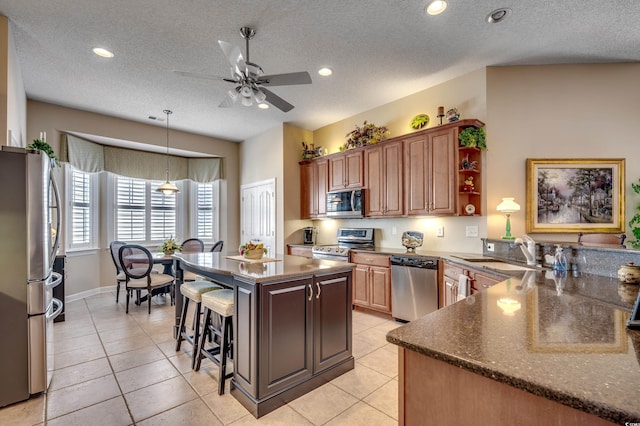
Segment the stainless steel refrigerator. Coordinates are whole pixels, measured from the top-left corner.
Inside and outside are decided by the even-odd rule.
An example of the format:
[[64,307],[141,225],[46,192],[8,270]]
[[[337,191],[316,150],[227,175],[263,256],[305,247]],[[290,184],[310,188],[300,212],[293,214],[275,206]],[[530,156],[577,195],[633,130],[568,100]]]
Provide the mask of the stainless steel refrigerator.
[[[63,302],[53,297],[53,289],[61,280],[61,276],[52,270],[57,249],[60,224],[59,197],[51,169],[51,161],[45,153],[4,146],[0,151],[0,187],[2,199],[0,203],[0,297],[0,333],[2,337],[0,349],[0,407],[27,399],[31,396],[47,391],[53,372],[53,321],[62,309]],[[53,229],[58,231],[53,238]]]

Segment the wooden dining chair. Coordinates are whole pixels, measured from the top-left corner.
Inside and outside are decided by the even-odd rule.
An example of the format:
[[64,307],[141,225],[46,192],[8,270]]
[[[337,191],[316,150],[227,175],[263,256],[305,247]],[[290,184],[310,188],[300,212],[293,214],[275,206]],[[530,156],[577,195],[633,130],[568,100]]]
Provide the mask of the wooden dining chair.
[[119,295],[121,283],[126,282],[126,277],[124,272],[123,272],[118,259],[118,255],[120,247],[126,245],[126,242],[120,241],[112,241],[109,246],[112,259],[114,264],[116,268],[116,303],[120,302],[119,301]]
[[174,277],[168,274],[152,273],[154,262],[153,256],[148,249],[139,245],[127,244],[120,247],[118,254],[119,263],[121,268],[125,274],[125,288],[127,293],[126,310],[127,314],[129,310],[129,301],[132,291],[147,290],[148,310],[149,314],[151,310],[151,306],[152,290],[168,286],[172,305],[174,304]]
[[219,240],[211,247],[210,251],[213,252],[221,252],[223,248],[224,242],[223,240]]
[[617,245],[624,246],[624,242],[626,238],[626,234],[601,233],[593,234],[585,234],[580,231],[578,238],[578,244],[587,243],[602,244]]
[[[192,238],[185,240],[182,244],[181,253],[197,253],[204,252],[204,242],[197,238]],[[203,278],[189,271],[184,271],[183,276],[183,281],[193,281],[202,280]]]

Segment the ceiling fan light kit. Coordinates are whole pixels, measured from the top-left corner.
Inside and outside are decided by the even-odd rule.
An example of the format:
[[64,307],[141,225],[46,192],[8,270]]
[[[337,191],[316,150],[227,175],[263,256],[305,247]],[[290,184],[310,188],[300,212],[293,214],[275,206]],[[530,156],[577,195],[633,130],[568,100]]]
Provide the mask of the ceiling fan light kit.
[[225,81],[236,85],[235,89],[227,92],[219,107],[227,108],[233,106],[239,98],[243,106],[261,105],[266,102],[286,113],[295,107],[263,86],[277,86],[307,84],[312,84],[310,75],[307,71],[270,75],[264,75],[263,69],[257,64],[250,61],[249,50],[249,42],[256,34],[255,29],[250,27],[242,27],[239,32],[245,41],[246,60],[238,47],[219,39],[218,43],[231,66],[231,78],[226,78],[181,71],[174,71],[178,74],[191,77]]

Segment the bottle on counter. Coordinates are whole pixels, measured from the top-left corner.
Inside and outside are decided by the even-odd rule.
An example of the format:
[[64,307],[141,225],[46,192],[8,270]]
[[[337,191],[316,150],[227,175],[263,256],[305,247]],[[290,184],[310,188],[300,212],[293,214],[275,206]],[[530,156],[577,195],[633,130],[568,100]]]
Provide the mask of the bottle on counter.
[[567,260],[565,254],[564,256],[563,248],[559,245],[556,246],[556,251],[554,256],[554,260],[553,267],[554,271],[567,271]]

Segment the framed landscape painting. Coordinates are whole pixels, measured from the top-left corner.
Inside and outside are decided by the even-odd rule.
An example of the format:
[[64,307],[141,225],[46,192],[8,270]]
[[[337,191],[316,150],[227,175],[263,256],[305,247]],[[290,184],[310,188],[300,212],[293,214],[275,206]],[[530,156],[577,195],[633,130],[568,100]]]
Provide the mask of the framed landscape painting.
[[625,159],[527,159],[527,200],[526,233],[615,233],[624,231],[624,174]]

